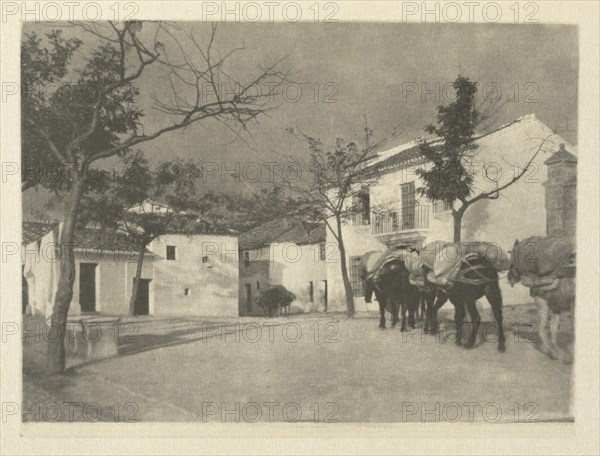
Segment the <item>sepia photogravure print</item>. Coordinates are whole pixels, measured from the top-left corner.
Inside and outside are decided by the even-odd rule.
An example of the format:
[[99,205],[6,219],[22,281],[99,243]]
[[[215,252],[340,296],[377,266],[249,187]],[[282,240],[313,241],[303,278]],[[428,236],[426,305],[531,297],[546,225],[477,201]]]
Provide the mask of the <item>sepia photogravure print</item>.
[[[2,362],[15,359],[2,398],[2,426],[21,434],[6,454],[26,452],[28,435],[57,438],[34,454],[72,454],[57,439],[72,435],[102,437],[104,430],[123,437],[236,437],[303,437],[407,437],[416,429],[413,454],[500,454],[564,452],[597,454],[598,371],[598,242],[597,198],[598,30],[584,42],[598,5],[560,18],[561,2],[230,2],[137,2],[2,2],[2,27],[15,24],[1,50],[14,61],[2,70],[2,102]],[[312,453],[318,448],[216,446],[211,453]],[[332,445],[324,453],[404,453],[410,450],[389,442],[386,447]],[[160,447],[141,439],[127,449],[85,445],[89,453],[154,454]],[[459,440],[480,436],[478,449],[440,443],[419,449],[438,429]],[[485,439],[512,429],[522,439],[545,436],[534,449],[506,435],[496,445]],[[163,454],[206,453],[207,447],[178,447],[175,441]],[[589,446],[567,446],[574,434]]]

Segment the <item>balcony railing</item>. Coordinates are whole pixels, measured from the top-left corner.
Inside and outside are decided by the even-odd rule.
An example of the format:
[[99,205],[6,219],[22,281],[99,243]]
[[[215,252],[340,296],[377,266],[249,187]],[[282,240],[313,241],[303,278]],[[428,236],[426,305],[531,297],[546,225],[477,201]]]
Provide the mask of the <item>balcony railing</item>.
[[383,234],[388,234],[417,229],[429,229],[429,223],[430,205],[414,205],[416,206],[405,207],[398,211],[388,211],[372,215],[372,231],[374,235]]

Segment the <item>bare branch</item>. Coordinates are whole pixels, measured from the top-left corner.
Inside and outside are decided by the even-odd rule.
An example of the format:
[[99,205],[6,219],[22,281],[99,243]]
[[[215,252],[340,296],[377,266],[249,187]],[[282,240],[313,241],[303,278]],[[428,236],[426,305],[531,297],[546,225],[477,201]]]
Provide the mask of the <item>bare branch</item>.
[[507,188],[519,180],[529,169],[529,168],[535,159],[543,149],[545,144],[551,137],[555,136],[554,132],[544,138],[534,153],[524,167],[511,179],[506,183],[498,187],[494,190],[486,192],[482,192],[473,198],[467,201],[463,201],[463,204],[467,207],[482,199],[497,199],[501,191]]

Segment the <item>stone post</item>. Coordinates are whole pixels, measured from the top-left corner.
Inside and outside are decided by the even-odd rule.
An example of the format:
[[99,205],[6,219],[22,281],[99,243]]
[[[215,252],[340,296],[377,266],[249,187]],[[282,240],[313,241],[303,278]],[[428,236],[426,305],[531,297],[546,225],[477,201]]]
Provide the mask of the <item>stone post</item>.
[[545,202],[547,225],[547,235],[570,236],[574,237],[576,230],[576,217],[577,197],[576,193],[577,173],[577,157],[566,150],[564,144],[560,144],[559,150],[543,163],[548,167],[548,180],[544,183],[545,189]]

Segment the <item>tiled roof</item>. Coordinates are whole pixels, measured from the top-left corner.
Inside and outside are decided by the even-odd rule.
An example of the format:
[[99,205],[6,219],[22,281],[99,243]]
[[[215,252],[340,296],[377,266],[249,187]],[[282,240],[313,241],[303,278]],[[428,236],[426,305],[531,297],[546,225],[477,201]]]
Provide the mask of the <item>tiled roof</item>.
[[577,157],[576,157],[565,149],[565,144],[560,144],[559,150],[556,152],[549,158],[543,163],[547,165],[557,163],[568,162],[577,163]]
[[58,222],[42,221],[22,221],[22,243],[27,245],[40,239],[51,231],[58,226]]
[[[74,244],[76,250],[92,250],[100,252],[105,251],[129,252],[138,253],[138,248],[125,234],[112,230],[103,230],[95,228],[85,228],[76,230]],[[22,222],[22,242],[27,245],[40,239],[58,226],[60,222],[42,221],[34,221],[26,220]],[[146,254],[153,255],[150,251],[146,249]]]
[[[120,252],[137,253],[139,249],[135,243],[126,235],[117,231],[108,229],[104,230],[96,228],[84,228],[76,231],[75,236],[75,249],[87,250],[91,250],[99,252],[106,251],[110,252],[113,251]],[[147,248],[144,254],[152,254]]]
[[306,244],[313,244],[325,242],[326,238],[326,227],[324,223],[308,223],[296,218],[282,218],[271,221],[240,235],[239,245],[241,249],[253,249],[269,245],[273,243],[279,243],[292,242],[299,245]]
[[[401,144],[394,143],[390,141],[383,144],[377,149],[377,154],[369,159],[365,166],[368,168],[382,172],[391,167],[395,167],[400,164],[423,159],[419,145],[419,140],[415,140],[410,142]],[[478,136],[474,139],[479,140],[483,138],[494,134],[511,126],[531,120],[536,118],[534,114],[530,114],[519,118],[513,121],[499,127],[495,130]],[[440,139],[426,140],[431,147],[441,143]]]

